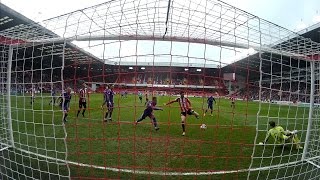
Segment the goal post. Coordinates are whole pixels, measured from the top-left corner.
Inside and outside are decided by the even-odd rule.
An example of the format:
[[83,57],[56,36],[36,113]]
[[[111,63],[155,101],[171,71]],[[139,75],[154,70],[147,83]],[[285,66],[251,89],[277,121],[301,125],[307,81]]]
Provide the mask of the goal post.
[[7,91],[6,98],[7,113],[8,131],[8,145],[12,147],[14,147],[13,131],[12,127],[11,106],[11,91],[9,90],[11,86],[11,73],[12,65],[13,51],[13,47],[11,46],[9,46],[8,54],[7,69],[7,80],[6,87]]
[[11,144],[12,146],[12,142],[10,139],[10,133],[12,132],[8,120],[11,116],[11,114],[7,111],[11,109],[8,105],[8,99],[11,100],[8,97],[6,89],[10,84],[9,83],[5,83],[9,73],[7,73],[8,64],[9,64],[7,60],[8,59],[8,55],[7,51],[5,54],[5,51],[4,46],[1,45],[1,83],[1,132],[1,145],[0,149],[3,150],[7,149]]
[[308,124],[306,132],[307,133],[306,136],[304,148],[303,153],[301,160],[303,161],[306,160],[307,155],[309,146],[309,142],[311,138],[310,137],[312,129],[313,123],[314,103],[315,99],[314,97],[315,93],[315,81],[316,83],[315,76],[315,62],[310,62],[310,73],[311,79],[310,96],[310,106],[309,111]]
[[[1,179],[37,178],[42,179],[62,179],[70,177],[68,165],[65,161],[67,157],[66,137],[65,128],[62,123],[62,119],[56,104],[48,105],[50,99],[52,98],[51,91],[52,83],[58,89],[62,89],[63,85],[63,77],[57,76],[57,72],[62,69],[62,58],[51,58],[59,53],[53,53],[49,56],[45,56],[36,49],[42,47],[26,46],[19,44],[9,44],[13,40],[9,40],[0,46],[1,82],[0,88],[1,96],[1,128],[0,133],[1,155],[0,162]],[[61,95],[57,92],[56,97]]]
[[2,98],[1,105],[1,113],[2,125],[1,130],[2,128],[1,135],[1,150],[4,150],[10,147],[14,147],[14,143],[12,131],[11,112],[11,106],[10,91],[6,90],[12,85],[10,84],[11,80],[11,75],[10,70],[11,72],[12,54],[12,47],[8,46],[9,47],[1,46],[1,81],[3,82],[1,85],[1,100]]

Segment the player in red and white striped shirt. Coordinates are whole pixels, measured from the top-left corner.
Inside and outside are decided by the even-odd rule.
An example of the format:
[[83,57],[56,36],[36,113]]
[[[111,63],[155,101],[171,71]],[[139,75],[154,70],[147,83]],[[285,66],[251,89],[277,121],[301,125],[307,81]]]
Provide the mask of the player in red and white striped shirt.
[[30,104],[33,104],[35,100],[35,97],[36,89],[32,84],[31,93],[31,100]]
[[186,116],[189,115],[196,115],[194,116],[198,119],[199,118],[199,114],[193,110],[191,108],[191,103],[189,99],[185,97],[184,98],[184,93],[182,90],[180,93],[180,97],[176,99],[165,104],[166,105],[173,104],[171,103],[178,102],[180,107],[181,113],[181,121],[182,129],[183,131],[182,136],[185,136],[185,126]]
[[231,104],[231,106],[234,110],[235,106],[235,98],[236,97],[232,96],[230,98]]
[[148,97],[148,91],[145,91],[145,101],[146,99],[145,106],[149,100]]
[[81,85],[82,85],[82,87],[79,91],[79,108],[77,113],[77,117],[78,117],[81,110],[82,110],[82,115],[84,118],[85,114],[85,113],[87,105],[87,90],[85,89],[90,88],[86,85],[87,84],[83,82]]

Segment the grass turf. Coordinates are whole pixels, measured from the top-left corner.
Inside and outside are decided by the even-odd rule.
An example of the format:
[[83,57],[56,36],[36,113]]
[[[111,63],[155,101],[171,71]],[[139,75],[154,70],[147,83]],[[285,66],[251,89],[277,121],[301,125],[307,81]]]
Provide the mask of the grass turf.
[[[308,118],[308,108],[270,104],[261,104],[261,109],[258,102],[237,101],[235,110],[231,108],[229,100],[217,99],[217,103],[214,107],[213,116],[201,116],[199,120],[192,116],[187,117],[186,137],[181,137],[180,113],[178,103],[165,107],[163,111],[156,111],[155,115],[159,123],[160,130],[156,132],[153,128],[150,120],[146,119],[135,127],[132,123],[141,115],[144,109],[144,102],[140,103],[138,97],[131,95],[126,98],[116,97],[112,123],[103,123],[104,110],[101,110],[102,94],[91,94],[89,100],[85,117],[76,117],[78,102],[74,96],[71,103],[71,109],[66,126],[67,136],[66,140],[68,152],[67,157],[68,161],[102,167],[128,169],[134,173],[127,173],[70,164],[71,177],[104,178],[140,179],[151,178],[159,178],[163,176],[146,174],[141,175],[133,171],[164,172],[212,172],[248,169],[251,163],[254,144],[254,139],[256,135],[256,126],[258,130],[257,142],[264,140],[267,127],[267,123],[270,119],[278,122],[286,129],[296,129],[301,130],[299,134],[303,140],[305,136],[306,123]],[[25,166],[37,172],[29,173],[30,177],[48,176],[42,171],[50,171],[53,175],[60,174],[68,176],[68,172],[65,165],[56,165],[54,161],[28,154],[18,150],[20,149],[59,159],[65,159],[64,131],[62,124],[62,114],[57,106],[49,106],[50,96],[45,94],[41,97],[37,97],[34,104],[30,105],[30,96],[12,96],[12,119],[13,133],[16,149],[7,152],[8,160],[15,153],[15,162],[26,162],[23,167],[15,166],[16,172],[25,171]],[[267,166],[299,160],[302,152],[289,148],[281,148],[274,146],[256,146],[254,155],[252,168],[256,167]],[[190,97],[193,109],[202,115],[206,99],[198,97]],[[247,178],[247,172],[217,175],[216,178],[231,178],[243,179]],[[158,96],[158,106],[176,97]],[[207,130],[199,130],[202,123],[207,125]],[[194,177],[206,179],[210,176],[195,176]],[[258,118],[256,113],[260,110]],[[174,177],[168,176],[169,179]]]

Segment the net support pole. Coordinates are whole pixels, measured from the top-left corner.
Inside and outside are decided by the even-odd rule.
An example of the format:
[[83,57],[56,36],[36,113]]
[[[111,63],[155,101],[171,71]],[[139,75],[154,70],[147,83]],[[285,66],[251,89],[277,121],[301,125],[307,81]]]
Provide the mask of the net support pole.
[[307,132],[305,140],[303,152],[301,161],[302,160],[303,162],[306,159],[307,151],[309,144],[311,131],[312,125],[312,119],[314,104],[314,100],[315,82],[315,61],[310,61],[310,65],[311,75],[310,73],[311,79],[311,84],[310,99],[309,114],[308,121]]
[[[65,41],[64,40],[63,47],[62,61],[61,74],[61,78],[62,92],[63,100],[63,104],[64,106],[65,101],[65,97],[63,96],[63,92],[65,89],[64,78],[63,74],[64,76],[65,60],[65,54],[66,46],[67,42]],[[63,130],[65,135],[63,139],[65,146],[65,150],[66,150],[65,154],[65,158],[64,160],[66,163],[67,168],[68,172],[68,176],[70,180],[70,168],[68,163],[67,162],[68,156],[67,139],[67,132],[65,124],[63,121],[63,119],[61,119],[63,123]],[[63,106],[62,107],[62,112],[63,110]]]
[[9,144],[13,147],[14,147],[14,143],[13,132],[12,123],[11,106],[11,76],[12,64],[13,52],[13,48],[11,44],[9,47],[8,56],[7,73],[7,80],[6,84],[7,90],[7,116],[8,126],[9,140]]

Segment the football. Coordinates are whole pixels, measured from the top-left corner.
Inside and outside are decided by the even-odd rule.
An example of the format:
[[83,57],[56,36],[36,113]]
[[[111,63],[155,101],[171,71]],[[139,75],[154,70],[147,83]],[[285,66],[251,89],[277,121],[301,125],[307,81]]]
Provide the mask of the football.
[[202,124],[200,127],[200,129],[204,130],[208,128],[207,127],[206,124]]

